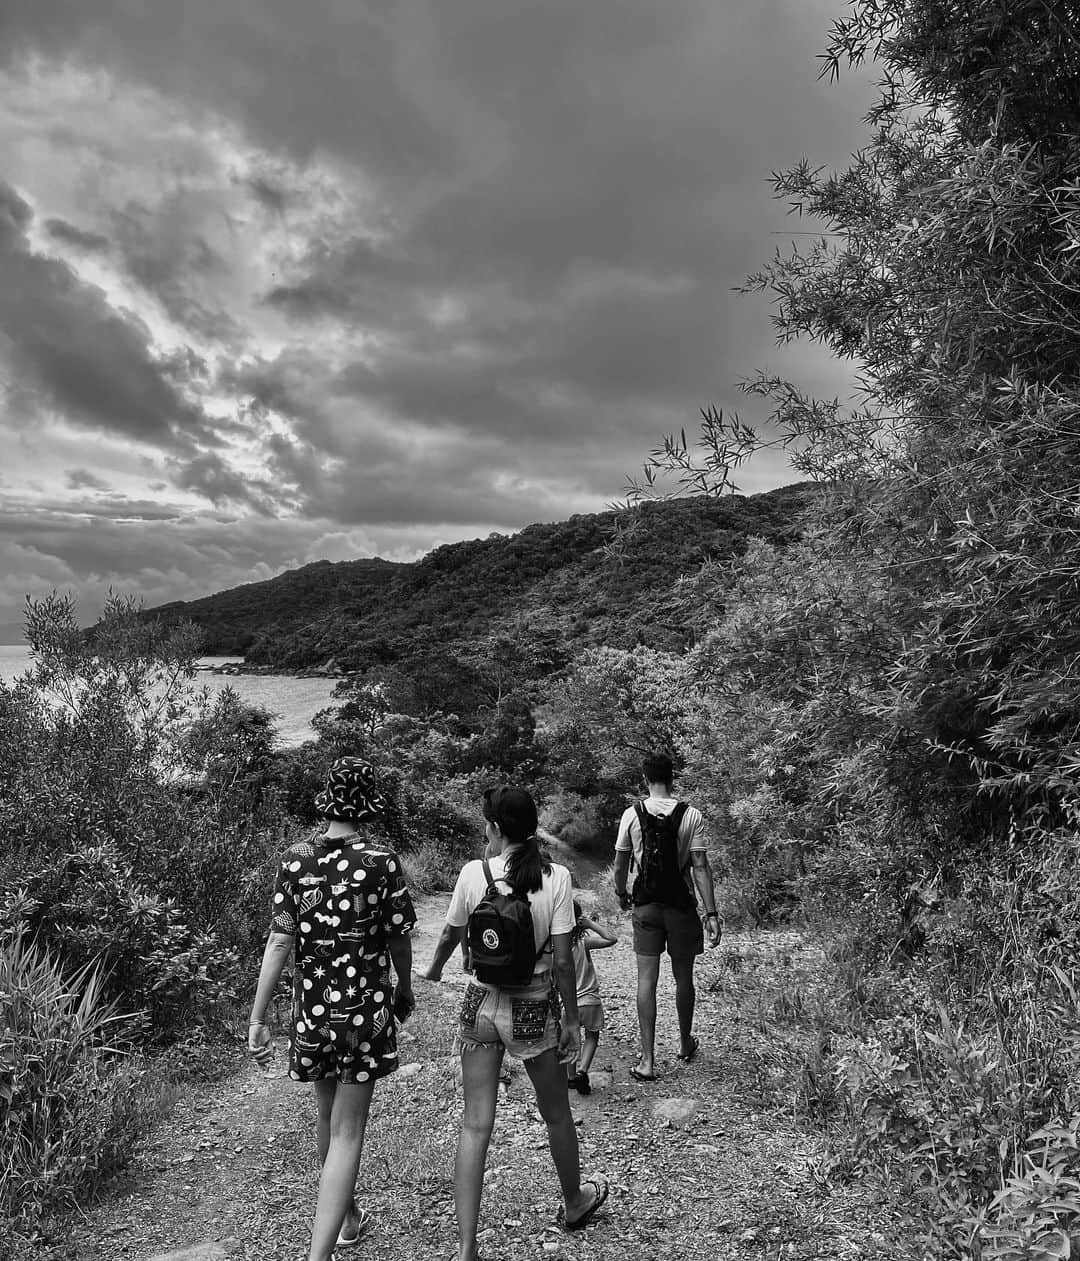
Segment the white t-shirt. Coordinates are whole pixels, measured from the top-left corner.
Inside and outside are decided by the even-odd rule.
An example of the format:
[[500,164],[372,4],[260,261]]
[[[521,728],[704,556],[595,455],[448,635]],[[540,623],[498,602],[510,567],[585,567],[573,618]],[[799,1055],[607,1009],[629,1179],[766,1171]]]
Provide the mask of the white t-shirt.
[[[571,876],[567,867],[552,863],[549,873],[543,875],[541,888],[528,896],[534,928],[534,938],[538,951],[542,942],[547,943],[534,971],[534,975],[550,971],[552,954],[551,935],[571,932],[575,925]],[[472,912],[485,895],[487,884],[481,860],[472,860],[463,867],[457,880],[446,915],[446,922],[453,927],[465,927]],[[500,855],[488,859],[493,878],[498,878],[505,873],[505,859]],[[505,882],[496,886],[503,892],[509,891]]]
[[[691,852],[695,850],[705,851],[707,847],[704,830],[704,820],[699,810],[692,806],[687,806],[679,826],[678,843],[678,863],[690,891],[695,892],[691,870]],[[641,829],[634,806],[629,806],[621,817],[615,848],[617,852],[631,852],[636,870],[640,871],[642,856],[642,844]],[[677,803],[677,797],[651,797],[644,798],[644,808],[655,817],[663,817],[671,813]]]

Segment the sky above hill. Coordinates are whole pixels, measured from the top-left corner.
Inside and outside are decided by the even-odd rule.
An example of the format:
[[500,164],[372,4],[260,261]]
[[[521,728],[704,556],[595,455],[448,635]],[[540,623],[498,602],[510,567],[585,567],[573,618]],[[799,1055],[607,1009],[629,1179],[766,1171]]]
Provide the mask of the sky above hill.
[[[109,586],[156,603],[257,580],[317,558],[412,558],[441,543],[604,508],[665,432],[695,428],[701,406],[716,405],[761,422],[768,408],[737,388],[759,370],[778,371],[818,394],[846,393],[848,374],[813,346],[776,350],[767,299],[732,291],[809,223],[790,220],[768,186],[769,172],[808,157],[814,165],[841,166],[864,139],[871,75],[820,81],[818,55],[844,0],[303,0],[6,0],[0,8],[0,571],[0,625],[18,621],[24,596],[56,588],[78,594],[84,618],[94,617]],[[756,458],[739,481],[748,494],[797,479],[780,454]]]

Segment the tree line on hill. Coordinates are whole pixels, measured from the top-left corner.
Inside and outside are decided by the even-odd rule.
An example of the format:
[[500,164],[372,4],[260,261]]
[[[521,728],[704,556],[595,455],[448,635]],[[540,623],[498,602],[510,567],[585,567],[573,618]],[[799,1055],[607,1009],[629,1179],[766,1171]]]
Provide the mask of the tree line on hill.
[[207,654],[243,653],[249,662],[289,672],[333,664],[343,672],[393,665],[416,674],[432,656],[452,662],[459,647],[477,643],[487,634],[497,608],[501,619],[514,618],[523,633],[546,645],[550,673],[588,645],[683,647],[689,634],[674,608],[665,616],[664,599],[678,578],[709,559],[722,562],[740,553],[751,535],[782,543],[796,534],[799,512],[815,488],[804,483],[749,497],[696,497],[574,517],[562,522],[532,525],[514,534],[443,545],[413,564],[397,564],[378,559],[314,563],[271,579],[186,602],[176,602],[148,610],[144,616],[170,622],[191,621],[202,629]]

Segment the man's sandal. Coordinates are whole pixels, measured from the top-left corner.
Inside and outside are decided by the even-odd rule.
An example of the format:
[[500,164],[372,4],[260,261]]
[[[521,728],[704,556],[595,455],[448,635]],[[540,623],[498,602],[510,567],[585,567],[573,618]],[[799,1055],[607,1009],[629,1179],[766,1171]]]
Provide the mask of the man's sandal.
[[634,1079],[640,1082],[647,1083],[651,1083],[657,1080],[656,1074],[645,1073],[638,1065],[630,1066],[629,1073]]
[[566,1218],[564,1212],[562,1220],[563,1229],[567,1232],[575,1232],[585,1228],[608,1198],[609,1192],[609,1185],[607,1179],[602,1174],[592,1178],[588,1179],[581,1185],[594,1187],[595,1198],[592,1204],[577,1218],[571,1221]]
[[691,1037],[690,1042],[690,1050],[686,1053],[679,1053],[677,1057],[681,1061],[689,1063],[695,1058],[700,1048],[700,1043],[698,1037]]
[[357,1245],[366,1235],[372,1223],[371,1214],[365,1208],[356,1208],[357,1226],[356,1234],[346,1237],[341,1230],[335,1244],[335,1249],[342,1249]]

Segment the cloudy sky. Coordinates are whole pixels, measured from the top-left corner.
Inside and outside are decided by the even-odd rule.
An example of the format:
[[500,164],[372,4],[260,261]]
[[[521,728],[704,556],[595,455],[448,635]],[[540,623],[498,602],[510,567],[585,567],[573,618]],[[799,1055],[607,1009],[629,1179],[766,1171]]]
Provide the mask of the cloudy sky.
[[[70,589],[93,617],[108,586],[158,604],[260,579],[306,561],[376,555],[409,560],[438,544],[605,507],[663,432],[694,426],[701,405],[718,404],[756,421],[766,413],[737,389],[757,369],[780,370],[815,391],[844,391],[845,373],[811,347],[776,351],[766,301],[732,291],[799,228],[770,197],[769,172],[802,158],[839,166],[863,140],[871,77],[820,82],[816,57],[844,0],[182,0],[3,0],[0,19],[0,626],[19,620],[24,594]],[[747,493],[795,479],[780,457],[755,462],[741,481]]]

